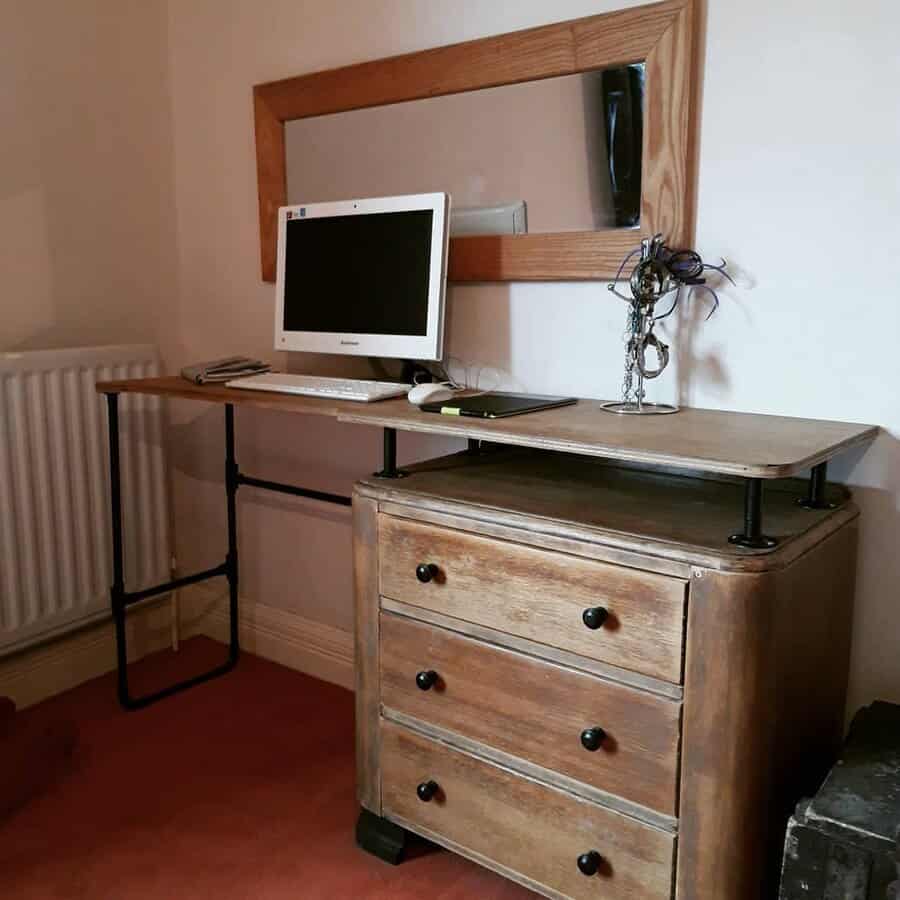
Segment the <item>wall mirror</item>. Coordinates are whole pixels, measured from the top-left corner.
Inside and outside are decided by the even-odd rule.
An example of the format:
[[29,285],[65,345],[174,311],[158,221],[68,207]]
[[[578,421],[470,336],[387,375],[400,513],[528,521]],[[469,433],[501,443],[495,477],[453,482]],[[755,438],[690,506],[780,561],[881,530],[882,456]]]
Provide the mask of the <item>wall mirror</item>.
[[451,236],[502,233],[584,231],[616,227],[634,227],[639,224],[644,68],[642,64],[526,82],[291,121],[285,127],[287,198],[289,204],[442,191],[452,194],[454,210]]
[[673,244],[692,242],[695,181],[692,156],[695,24],[692,0],[669,1],[258,85],[254,87],[263,279],[274,280],[277,207],[291,203],[443,190],[452,194],[455,211],[448,275],[454,281],[561,280],[611,278],[623,256],[645,236],[662,230]]

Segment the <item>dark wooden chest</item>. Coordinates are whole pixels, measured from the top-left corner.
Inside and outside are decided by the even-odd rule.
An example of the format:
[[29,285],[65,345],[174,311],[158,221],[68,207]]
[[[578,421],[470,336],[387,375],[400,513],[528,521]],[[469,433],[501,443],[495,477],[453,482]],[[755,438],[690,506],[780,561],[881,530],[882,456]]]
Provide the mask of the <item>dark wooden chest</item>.
[[779,900],[900,900],[898,881],[898,830],[900,826],[900,706],[882,702],[876,702],[856,713],[841,757],[814,798],[800,803],[788,824]]

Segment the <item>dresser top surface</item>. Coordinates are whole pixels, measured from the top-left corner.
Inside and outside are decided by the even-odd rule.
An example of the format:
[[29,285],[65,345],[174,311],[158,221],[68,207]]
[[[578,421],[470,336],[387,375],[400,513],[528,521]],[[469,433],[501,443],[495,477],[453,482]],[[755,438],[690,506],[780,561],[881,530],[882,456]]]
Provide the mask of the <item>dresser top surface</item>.
[[774,478],[790,476],[854,446],[868,443],[876,437],[877,427],[863,425],[692,408],[683,408],[677,414],[641,416],[612,414],[601,409],[601,400],[580,400],[574,405],[497,420],[462,418],[423,412],[402,401],[391,409],[379,404],[368,404],[341,417],[343,421],[388,426],[406,430],[438,433],[625,461],[749,477]]
[[878,434],[877,426],[693,408],[684,408],[675,415],[651,416],[616,415],[603,411],[598,400],[579,400],[576,404],[502,419],[467,418],[423,412],[403,398],[365,403],[236,389],[217,385],[197,385],[177,376],[104,382],[96,386],[101,393],[140,393],[332,417],[342,422],[453,436],[639,463],[746,477],[779,478],[794,475],[851,448],[869,444]]
[[798,479],[775,481],[765,487],[763,506],[763,531],[779,540],[776,549],[746,549],[729,544],[728,535],[741,529],[744,489],[738,479],[690,477],[667,471],[651,471],[568,454],[531,452],[514,449],[501,449],[478,455],[460,453],[408,467],[409,477],[391,481],[372,477],[361,480],[359,490],[388,501],[550,533],[558,533],[700,565],[733,570],[759,571],[782,566],[819,532],[827,532],[857,515],[846,489],[839,485],[828,485],[828,499],[835,503],[836,509],[808,511],[795,502],[804,494],[806,484]]

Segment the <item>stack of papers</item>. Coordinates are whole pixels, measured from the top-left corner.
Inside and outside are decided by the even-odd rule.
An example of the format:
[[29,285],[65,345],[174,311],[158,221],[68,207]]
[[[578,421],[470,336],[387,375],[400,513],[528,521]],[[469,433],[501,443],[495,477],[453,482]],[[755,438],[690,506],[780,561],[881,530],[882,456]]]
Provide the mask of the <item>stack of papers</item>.
[[272,366],[259,360],[242,357],[233,357],[186,366],[181,371],[182,377],[199,384],[224,382],[236,378],[269,372]]

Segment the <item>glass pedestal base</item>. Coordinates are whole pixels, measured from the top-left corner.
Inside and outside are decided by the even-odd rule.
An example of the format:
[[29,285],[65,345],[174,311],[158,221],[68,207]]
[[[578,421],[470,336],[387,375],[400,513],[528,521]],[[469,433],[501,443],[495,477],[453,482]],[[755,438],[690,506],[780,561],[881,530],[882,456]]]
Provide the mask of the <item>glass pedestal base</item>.
[[675,405],[642,402],[639,406],[635,401],[610,401],[601,404],[601,408],[605,411],[618,414],[627,415],[651,415],[670,414],[678,412],[679,408]]

